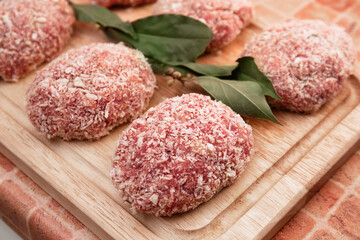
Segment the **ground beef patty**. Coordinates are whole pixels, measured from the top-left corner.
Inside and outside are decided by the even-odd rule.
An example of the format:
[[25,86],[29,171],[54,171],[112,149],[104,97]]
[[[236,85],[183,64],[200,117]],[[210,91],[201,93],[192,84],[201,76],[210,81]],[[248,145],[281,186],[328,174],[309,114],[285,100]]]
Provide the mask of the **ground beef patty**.
[[92,0],[93,4],[96,4],[101,5],[105,7],[110,7],[115,5],[122,6],[136,6],[149,3],[155,2],[157,0]]
[[27,99],[26,106],[29,118],[36,127],[49,138],[58,136],[66,140],[75,139],[97,139],[105,135],[116,126],[139,116],[148,104],[150,99],[153,94],[156,80],[150,66],[146,61],[142,53],[136,50],[128,48],[122,44],[100,43],[69,51],[59,57],[37,74],[27,93]]
[[292,111],[308,113],[317,111],[324,104],[336,95],[341,89],[344,80],[348,78],[352,70],[355,55],[351,37],[339,27],[333,25],[329,25],[319,20],[294,20],[276,26],[254,37],[245,47],[243,55],[254,57],[257,64],[260,69],[272,82],[276,90],[283,100],[281,101],[270,100],[273,107],[288,109]]
[[141,117],[133,122],[121,135],[118,143],[111,173],[113,182],[125,201],[131,204],[133,210],[151,213],[162,216],[169,216],[176,213],[190,210],[207,201],[223,188],[233,183],[237,177],[241,174],[249,161],[253,145],[252,128],[245,123],[241,117],[224,104],[211,100],[210,97],[197,94],[188,94],[180,97],[176,97],[166,100],[154,108],[150,109]]
[[249,24],[254,14],[254,9],[252,3],[247,0],[158,0],[154,7],[154,13],[159,14],[168,13],[179,14],[191,17],[203,22],[209,26],[214,34],[214,38],[207,47],[207,51],[217,51],[232,42],[241,31],[245,27]]
[[33,70],[39,65],[44,62],[53,59],[62,49],[70,37],[72,30],[72,26],[75,21],[74,12],[66,0],[2,0],[0,3],[0,76],[7,81],[15,81]]

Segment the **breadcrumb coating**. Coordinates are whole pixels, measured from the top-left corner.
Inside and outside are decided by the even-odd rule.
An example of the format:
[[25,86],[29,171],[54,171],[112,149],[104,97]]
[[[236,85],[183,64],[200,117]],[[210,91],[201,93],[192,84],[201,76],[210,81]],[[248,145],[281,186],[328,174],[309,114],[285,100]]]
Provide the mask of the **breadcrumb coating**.
[[51,60],[58,55],[70,38],[72,31],[72,26],[75,21],[75,18],[73,10],[66,0],[2,0],[0,3],[0,76],[6,81],[16,81],[30,72],[36,69],[42,63]]
[[253,146],[252,128],[244,122],[241,116],[222,103],[211,100],[210,97],[198,94],[187,94],[180,97],[169,98],[154,108],[149,109],[144,115],[134,121],[121,135],[117,147],[113,163],[111,174],[115,186],[120,192],[124,201],[130,203],[133,210],[154,214],[160,216],[169,216],[173,214],[190,210],[207,201],[223,188],[232,184],[243,171],[250,160]]
[[108,134],[111,129],[121,124],[138,117],[147,106],[153,94],[156,80],[151,68],[141,52],[127,47],[122,44],[102,43],[97,43],[77,49],[71,50],[59,57],[38,73],[34,81],[28,90],[26,106],[29,118],[36,128],[49,138],[60,137],[65,140],[78,139],[84,139],[95,140]]
[[272,82],[276,90],[283,100],[279,101],[269,99],[272,106],[277,108],[286,109],[296,112],[310,113],[318,111],[323,105],[339,93],[342,87],[344,81],[348,78],[351,73],[355,59],[355,52],[351,37],[340,27],[333,25],[329,25],[319,20],[293,20],[273,27],[254,37],[244,48],[243,56],[253,56],[259,68]]

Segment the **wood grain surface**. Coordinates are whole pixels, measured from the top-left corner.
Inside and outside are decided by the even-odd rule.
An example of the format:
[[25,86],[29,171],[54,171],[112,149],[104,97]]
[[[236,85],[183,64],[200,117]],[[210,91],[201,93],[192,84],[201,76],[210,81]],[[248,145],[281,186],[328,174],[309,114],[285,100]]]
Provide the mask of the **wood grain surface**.
[[[127,125],[119,126],[108,136],[94,142],[82,141],[65,142],[59,139],[49,140],[38,133],[28,120],[24,106],[26,90],[37,73],[32,74],[17,83],[0,82],[0,150],[21,169],[102,239],[259,239],[271,236],[285,220],[292,216],[296,209],[313,191],[341,162],[344,156],[359,148],[360,140],[360,81],[359,71],[346,82],[341,93],[318,112],[309,116],[282,111],[274,111],[277,117],[285,126],[255,119],[246,119],[253,128],[256,152],[243,175],[231,186],[223,190],[212,199],[189,212],[168,217],[156,217],[152,215],[131,212],[128,205],[124,204],[112,184],[109,175],[116,143],[120,133]],[[255,34],[268,24],[256,20],[239,35],[236,40],[220,53],[200,57],[199,62],[217,64],[231,64],[239,57],[245,43]],[[88,24],[76,23],[71,41],[64,51],[94,42],[106,42],[104,35]],[[167,98],[190,92],[204,93],[196,84],[189,84],[185,87],[178,83],[169,88],[161,76],[156,79],[158,87],[152,100],[150,106],[154,106]],[[152,14],[150,5],[141,8],[126,10],[116,10],[123,20],[132,20]],[[360,65],[356,62],[356,69],[360,69]],[[88,1],[74,1],[83,3]]]

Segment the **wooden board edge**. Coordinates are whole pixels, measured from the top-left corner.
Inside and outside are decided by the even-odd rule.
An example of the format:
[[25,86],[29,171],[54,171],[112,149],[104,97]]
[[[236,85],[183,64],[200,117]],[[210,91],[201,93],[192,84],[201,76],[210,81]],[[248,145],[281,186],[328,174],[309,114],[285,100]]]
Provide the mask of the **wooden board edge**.
[[[305,186],[306,190],[305,194],[298,193],[298,198],[294,200],[291,208],[285,213],[279,214],[278,218],[278,222],[273,223],[269,231],[260,233],[258,239],[268,239],[275,235],[278,230],[286,223],[286,219],[288,220],[297,213],[298,210],[307,203],[316,192],[326,183],[328,179],[332,177],[338,168],[339,169],[360,147],[360,129],[358,125],[356,131],[352,132],[351,138],[347,139],[347,141],[343,142],[341,147],[338,146],[336,152],[338,153],[338,157],[336,161],[334,160],[324,163],[323,168],[327,168],[326,171],[321,172],[314,175],[311,180],[307,182]],[[360,103],[345,119],[338,124],[336,128],[327,135],[314,149],[310,151],[308,155],[304,157],[304,159],[309,158],[316,159],[321,157],[322,151],[316,151],[325,143],[329,143],[333,141],[330,137],[334,137],[337,133],[341,133],[341,130],[345,128],[351,131],[353,130],[351,124],[347,126],[347,122],[354,122],[350,120],[358,119],[360,116]],[[296,166],[292,169],[294,169],[298,166]],[[311,164],[307,164],[308,166]]]
[[30,167],[21,160],[12,152],[7,148],[0,141],[0,152],[14,164],[22,171],[43,190],[58,202],[66,209],[70,212],[69,209],[72,209],[71,214],[75,216],[82,223],[90,229],[96,235],[101,239],[108,240],[113,240],[113,238],[103,229],[93,221],[85,214],[82,213],[74,204],[61,194],[54,188],[47,183],[45,179],[44,179]]
[[[86,206],[80,204],[80,202],[74,203],[63,194],[67,191],[65,190],[61,191],[60,187],[52,186],[57,185],[48,180],[56,180],[56,178],[61,176],[50,176],[50,174],[40,167],[33,166],[29,165],[30,160],[24,162],[20,156],[23,153],[11,150],[9,146],[0,141],[0,150],[3,154],[6,157],[51,196],[62,205],[66,209],[97,235],[100,239],[109,240],[118,239],[122,237],[125,239],[160,239],[157,235],[146,228],[134,218],[131,218],[131,222],[126,222],[121,218],[112,220],[119,222],[123,221],[121,224],[122,228],[116,230],[113,226],[108,233],[109,227],[103,229],[102,224],[97,223],[93,218],[97,218],[95,215],[99,215],[101,211],[95,211],[96,214],[88,215],[83,210]],[[41,142],[33,136],[10,116],[5,112],[3,111],[0,117],[0,135],[8,133],[13,133],[18,134],[22,133],[33,142],[37,142],[37,146],[44,146]],[[42,157],[46,158],[47,157],[59,158],[58,155],[50,150],[45,155],[43,151]],[[23,144],[17,141],[14,134],[13,138],[7,138],[12,144]],[[5,128],[1,128],[1,122],[11,123],[12,126],[6,126]],[[49,178],[46,179],[40,175],[40,171]],[[122,214],[132,216],[123,209]],[[38,151],[47,150],[45,145],[43,149],[35,149]],[[130,231],[122,231],[122,229],[130,229]],[[127,228],[129,223],[133,227]],[[138,230],[142,227],[143,231]],[[60,170],[58,174],[62,174]]]
[[299,199],[297,203],[291,208],[289,212],[280,219],[278,223],[274,225],[270,231],[263,237],[264,240],[271,239],[292,217],[296,215],[301,208],[318,192],[336,172],[354,153],[360,149],[360,138],[338,161],[334,164],[326,174],[322,176],[318,182],[303,196]]
[[[296,185],[295,189],[292,193],[292,199],[284,205],[279,206],[275,206],[269,197],[269,195],[273,194],[279,186],[276,184],[268,191],[262,199],[258,202],[244,215],[239,219],[224,233],[220,237],[220,239],[231,239],[240,237],[240,239],[269,239],[296,213],[299,208],[305,204],[316,192],[334,173],[360,146],[360,130],[357,129],[350,140],[342,143],[341,147],[335,148],[337,152],[337,158],[335,155],[331,162],[322,166],[328,169],[322,173],[312,176],[313,179],[318,178],[312,185],[308,183],[305,185],[300,181],[292,180]],[[332,141],[331,138],[343,128],[351,129],[344,124],[347,122],[351,122],[351,119],[360,116],[360,103],[353,111],[330,132],[324,137],[322,141],[317,144],[303,159],[307,159],[310,155],[312,159],[320,158],[322,151],[316,152],[322,145],[325,145]],[[274,210],[272,220],[262,219],[260,214],[255,214],[255,219],[250,216],[254,213],[255,209],[262,210],[267,210],[259,206],[266,200],[265,196],[269,201],[265,203],[273,205],[271,205]],[[287,182],[290,180],[288,173],[282,177],[278,183],[282,181]],[[251,222],[252,226],[258,225],[258,228],[250,229],[249,223]],[[291,171],[298,167],[302,162],[299,163],[293,167]],[[285,196],[289,189],[285,189],[283,193]],[[277,195],[281,197],[281,193]],[[265,221],[266,223],[262,225]]]

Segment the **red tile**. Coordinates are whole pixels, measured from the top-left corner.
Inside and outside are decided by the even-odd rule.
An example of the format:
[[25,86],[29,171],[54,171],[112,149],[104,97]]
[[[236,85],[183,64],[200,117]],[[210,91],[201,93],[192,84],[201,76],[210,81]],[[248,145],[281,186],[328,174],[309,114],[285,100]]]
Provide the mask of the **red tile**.
[[279,11],[285,15],[287,17],[291,17],[291,13],[294,12],[295,9],[300,7],[306,1],[292,0],[263,0],[260,2],[267,6],[270,6],[275,9]]
[[354,20],[359,21],[360,21],[360,1],[355,5],[353,6],[351,10],[347,13],[348,16],[353,18]]
[[330,226],[337,230],[343,234],[353,239],[360,239],[360,229],[359,225],[360,221],[360,199],[353,195],[351,195],[343,202],[342,202],[340,206],[333,215],[332,214],[328,221]]
[[308,211],[314,215],[318,217],[325,217],[326,214],[331,210],[334,205],[338,200],[344,193],[344,190],[340,187],[330,181],[323,186],[323,187],[306,205],[304,208]]
[[[360,200],[358,196],[352,195],[344,197],[344,194],[352,193],[356,192],[360,194],[360,183],[359,179],[360,173],[360,149],[354,156],[350,158],[331,180],[326,183],[322,188],[309,202],[304,208],[306,210],[302,210],[282,228],[275,237],[274,239],[299,239],[307,237],[307,233],[311,232],[314,226],[314,222],[317,222],[317,227],[316,232],[312,233],[309,239],[360,239],[360,230],[359,226],[360,220]],[[305,213],[309,212],[312,213],[302,217],[298,215]],[[298,222],[304,222],[303,227],[308,229],[301,229],[302,225]],[[335,181],[344,183],[345,187]],[[328,214],[331,208],[333,214]],[[306,219],[302,221],[297,220],[300,218]],[[315,221],[311,218],[314,214]],[[306,226],[306,222],[308,222],[308,226]],[[345,173],[347,176],[344,178]],[[342,178],[339,180],[340,175]]]
[[298,12],[294,16],[301,19],[320,19],[326,22],[330,23],[337,17],[337,13],[333,10],[323,5],[319,4],[315,2],[311,2]]
[[[360,175],[360,151],[359,151],[351,157],[346,164],[350,165],[355,168],[358,172]],[[360,38],[360,29],[356,32],[358,32]]]
[[345,185],[346,186],[348,186],[352,184],[360,173],[360,155],[355,155],[349,159],[336,173],[333,177],[333,180],[341,183]]
[[3,173],[8,172],[14,169],[15,167],[7,158],[0,153],[0,174],[5,174]]
[[331,234],[328,230],[324,229],[316,231],[311,237],[310,240],[333,240],[337,238]]
[[57,216],[49,213],[49,212],[42,208],[37,210],[33,212],[29,219],[29,223],[30,235],[33,240],[65,240],[72,239],[72,231],[63,224],[56,219]]
[[353,19],[352,19],[348,17],[342,17],[335,23],[338,25],[344,28],[346,32],[352,35],[355,33],[356,28],[358,28],[359,24],[358,22]]
[[256,11],[255,19],[252,21],[256,24],[265,29],[270,27],[274,25],[283,21],[284,21],[284,17],[276,13],[267,7],[262,5],[256,5],[255,8],[255,13]]
[[76,231],[82,229],[86,227],[81,223],[81,222],[65,209],[56,201],[53,199],[52,199],[49,205],[49,207],[57,216],[58,220],[62,222],[72,229]]
[[31,209],[35,207],[36,203],[33,197],[24,192],[21,187],[10,180],[5,180],[0,186],[0,201],[1,211],[17,226],[22,229],[27,229],[26,219]]
[[314,219],[313,219],[308,215],[302,211],[301,211],[292,219],[275,235],[274,240],[289,240],[287,239],[295,240],[299,240],[304,239],[305,236],[312,230],[316,223]]
[[349,7],[353,6],[356,2],[356,0],[316,0],[316,1],[333,9],[337,11],[344,11],[348,9]]
[[360,194],[360,183],[359,181],[355,187],[355,191],[359,194]]
[[26,175],[21,171],[19,171],[16,175],[17,181],[18,179],[20,183],[29,188],[30,191],[34,193],[35,197],[36,195],[38,199],[46,200],[50,199],[50,196],[44,191],[35,183]]

